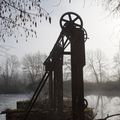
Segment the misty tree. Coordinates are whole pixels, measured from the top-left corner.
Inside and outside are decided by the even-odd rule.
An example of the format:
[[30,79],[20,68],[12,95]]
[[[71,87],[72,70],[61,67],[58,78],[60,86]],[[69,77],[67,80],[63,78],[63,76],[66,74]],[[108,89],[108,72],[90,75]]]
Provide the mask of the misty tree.
[[113,59],[113,74],[114,72],[113,76],[116,80],[120,81],[120,40],[119,42],[119,46],[118,50],[114,56]]
[[23,65],[23,72],[26,72],[31,83],[35,83],[39,78],[40,80],[43,74],[44,70],[44,68],[43,63],[46,57],[46,55],[40,54],[40,52],[32,54],[26,54],[23,59],[23,63],[22,61]]
[[116,53],[113,59],[114,63],[114,67],[113,68],[115,69],[113,69],[115,72],[113,76],[116,80],[120,81],[120,53]]
[[86,72],[88,76],[89,72],[91,75],[91,72],[94,76],[97,83],[99,83],[99,80],[97,71],[95,66],[94,55],[93,51],[88,51],[87,54],[87,58],[86,56],[87,60],[87,67],[85,68],[88,68],[83,71],[86,71],[85,74]]
[[111,13],[115,14],[114,13],[116,14],[117,12],[119,15],[120,9],[120,0],[96,0],[99,2],[100,1],[103,6],[104,6],[107,11],[108,9]]
[[3,83],[2,76],[3,70],[2,65],[0,65],[0,84]]
[[94,76],[95,80],[97,83],[104,82],[105,81],[107,77],[106,68],[107,68],[105,60],[105,56],[102,52],[101,50],[97,50],[97,51],[92,52],[94,51],[88,51],[87,54],[87,65],[86,70],[87,68],[86,74],[88,74],[89,72],[89,74]]
[[2,77],[6,86],[8,86],[14,82],[15,82],[18,76],[18,69],[20,64],[18,59],[17,56],[13,55],[7,58],[6,59],[4,64],[3,67]]
[[70,76],[71,72],[71,60],[69,56],[64,56],[63,63],[63,69],[64,75],[63,79],[66,80],[70,79],[71,75]]

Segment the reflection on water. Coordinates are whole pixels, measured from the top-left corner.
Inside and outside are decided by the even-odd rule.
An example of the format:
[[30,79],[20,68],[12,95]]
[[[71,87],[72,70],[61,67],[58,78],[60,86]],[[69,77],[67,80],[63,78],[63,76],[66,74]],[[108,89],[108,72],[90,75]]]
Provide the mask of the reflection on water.
[[[118,96],[110,97],[112,96],[108,97],[110,96],[93,95],[90,95],[86,96],[87,101],[88,99],[89,107],[92,107],[95,113],[97,113],[96,118],[103,118],[107,116],[108,115],[119,113],[120,113],[120,97]],[[20,101],[30,99],[30,96],[32,95],[24,94],[16,94],[12,95],[8,94],[10,95],[6,94],[0,94],[0,112],[5,110],[6,109],[15,109],[16,107],[16,101]],[[116,117],[113,117],[110,119],[107,120],[120,120],[120,116]],[[5,120],[5,115],[0,115],[0,120]]]
[[[96,118],[104,118],[108,116],[109,115],[120,113],[120,97],[116,96],[118,97],[111,97],[103,96],[97,95],[99,96],[95,95],[88,95],[90,96],[86,96],[86,100],[87,99],[89,103],[89,107],[92,107],[94,111],[97,115],[96,114]],[[120,120],[120,116],[116,116],[116,117],[109,118],[108,120]]]
[[[9,94],[0,94],[0,112],[5,110],[8,109],[15,109],[16,107],[16,102],[19,101],[30,99],[30,95],[26,94],[22,95],[24,94],[11,94],[13,95]],[[5,120],[5,115],[0,115],[0,120]]]

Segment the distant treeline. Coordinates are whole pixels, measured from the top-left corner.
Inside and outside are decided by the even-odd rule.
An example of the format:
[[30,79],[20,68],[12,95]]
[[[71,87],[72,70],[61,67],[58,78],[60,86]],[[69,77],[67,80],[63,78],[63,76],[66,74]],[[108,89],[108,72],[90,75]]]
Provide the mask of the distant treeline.
[[10,85],[5,86],[7,85],[1,85],[0,83],[0,94],[10,94],[23,93],[29,93],[35,91],[36,88],[38,84],[38,82],[37,82],[33,84],[27,84],[27,85],[23,83],[19,82],[18,83]]
[[[84,85],[84,91],[85,95],[93,94],[109,96],[113,96],[113,92],[115,97],[117,95],[119,95],[120,97],[120,92],[119,94],[120,88],[120,82],[118,81],[109,81],[111,82],[99,83],[100,84],[91,82],[85,82]],[[71,81],[70,80],[68,81],[64,81],[64,95],[70,97],[71,95]]]
[[[36,87],[40,81],[45,71],[45,68],[43,64],[47,57],[45,54],[42,54],[39,52],[33,54],[31,53],[24,56],[20,62],[16,55],[14,55],[8,56],[0,65],[0,93],[21,93],[34,91]],[[101,50],[92,51],[88,50],[86,54],[86,65],[84,68],[84,77],[85,85],[84,83],[85,92],[90,91],[88,92],[99,91],[119,91],[120,89],[120,52],[117,53],[113,58],[113,63],[111,64],[110,65],[104,54]],[[63,66],[64,92],[64,94],[69,96],[71,93],[71,81],[69,81],[71,78],[71,62],[70,57],[64,57]],[[44,89],[44,91],[46,91],[47,92],[48,91]]]
[[97,84],[99,83],[94,83],[86,82],[84,86],[85,87],[85,91],[104,91],[108,92],[115,91],[120,91],[120,82],[118,81],[111,81],[109,82],[101,83]]
[[0,93],[19,93],[35,91],[33,90],[35,89],[37,84],[40,80],[44,72],[44,68],[43,63],[46,58],[46,55],[39,52],[32,54],[26,54],[21,61],[19,61],[17,56],[13,55],[6,57],[6,58],[0,65]]
[[[94,94],[103,93],[101,94],[105,93],[110,94],[110,92],[116,92],[116,93],[120,91],[120,82],[118,81],[111,81],[109,82],[101,83],[85,82],[84,84],[84,88],[85,94],[90,94],[92,93]],[[27,84],[21,83],[20,82],[15,84],[16,85],[12,85],[6,86],[0,85],[0,94],[11,93],[23,93],[34,92],[40,81],[35,82],[34,84],[30,84],[32,83],[25,85]],[[71,80],[67,80],[69,81],[64,81],[63,83],[63,87],[64,95],[70,97],[71,95]],[[48,89],[48,84],[47,82],[46,87],[45,89]],[[47,91],[48,91],[48,90],[44,90]]]

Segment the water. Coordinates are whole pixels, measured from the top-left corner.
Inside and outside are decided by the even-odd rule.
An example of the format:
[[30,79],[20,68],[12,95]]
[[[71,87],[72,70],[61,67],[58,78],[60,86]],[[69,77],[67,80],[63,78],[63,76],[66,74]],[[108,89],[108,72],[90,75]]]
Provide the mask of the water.
[[[16,109],[16,103],[17,101],[21,101],[30,99],[30,95],[28,94],[0,94],[0,114],[2,110],[3,111],[7,109]],[[5,115],[0,115],[0,120],[5,120]]]
[[[104,118],[108,116],[108,115],[119,114],[120,114],[120,96],[113,96],[115,97],[109,96],[94,95],[88,95],[90,96],[86,96],[86,100],[87,99],[89,103],[89,107],[93,108],[94,113],[96,114],[96,118]],[[106,120],[120,120],[120,115],[118,116],[112,117]]]
[[[120,113],[120,96],[109,96],[93,95],[89,95],[85,97],[88,101],[89,105],[89,107],[93,108],[94,113],[97,114],[96,117],[97,118],[103,118],[107,116],[108,115],[119,113]],[[17,101],[21,101],[30,99],[30,96],[32,95],[26,94],[13,94],[15,95],[7,94],[0,94],[0,112],[5,110],[6,109],[15,109],[16,107],[16,103]],[[107,120],[120,120],[120,116],[116,117],[113,117],[110,119]],[[5,120],[5,115],[0,115],[0,120]]]

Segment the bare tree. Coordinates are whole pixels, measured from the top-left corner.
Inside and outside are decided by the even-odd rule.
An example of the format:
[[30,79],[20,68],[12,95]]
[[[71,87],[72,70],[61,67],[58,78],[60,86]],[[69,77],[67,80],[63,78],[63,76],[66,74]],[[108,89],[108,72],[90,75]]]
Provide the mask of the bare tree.
[[114,67],[113,68],[115,69],[113,69],[115,73],[114,73],[113,77],[117,80],[120,81],[120,53],[116,53],[113,59],[114,63]]
[[114,63],[113,69],[114,73],[113,77],[117,80],[120,81],[120,40],[119,43],[119,47],[117,53],[114,55],[113,60],[113,65]]
[[97,83],[102,82],[105,80],[106,76],[106,70],[105,57],[101,50],[98,50],[94,52],[92,51],[88,51],[87,54],[87,67],[88,71],[86,72],[88,72],[93,75],[94,75],[95,80]]
[[7,58],[6,59],[5,64],[3,66],[2,78],[3,78],[6,85],[7,86],[9,86],[11,84],[13,83],[11,82],[16,80],[18,76],[17,77],[18,73],[18,69],[20,64],[19,65],[19,61],[17,57],[18,56],[13,55]]
[[70,56],[65,57],[67,56],[64,57],[63,65],[64,79],[65,80],[69,80],[71,76],[70,73],[71,75],[71,61]]
[[8,64],[8,73],[11,78],[17,73],[19,65],[20,65],[19,61],[17,57],[18,56],[13,55],[9,57],[9,59],[8,57],[6,61]]
[[[0,38],[5,42],[9,37],[16,38],[16,42],[18,42],[18,37],[21,36],[25,36],[27,40],[31,32],[32,36],[35,35],[36,37],[36,31],[34,31],[34,27],[38,27],[37,26],[38,19],[41,23],[41,19],[40,18],[44,17],[49,20],[50,24],[51,23],[51,19],[48,12],[43,8],[42,9],[41,5],[43,1],[41,0],[0,0],[0,33]],[[17,31],[22,30],[23,32],[21,34]]]
[[29,78],[31,82],[31,83],[35,83],[36,80],[41,78],[43,73],[44,69],[43,63],[46,57],[46,55],[39,54],[41,53],[39,51],[38,53],[32,54],[28,54],[24,56],[23,61],[23,71],[27,73]]
[[87,54],[87,68],[91,73],[92,71],[92,73],[94,76],[97,83],[99,83],[98,73],[97,73],[95,60],[94,59],[94,53],[92,51],[88,51]]
[[110,10],[112,13],[119,13],[120,11],[120,0],[102,0],[103,5],[105,5],[106,9]]

